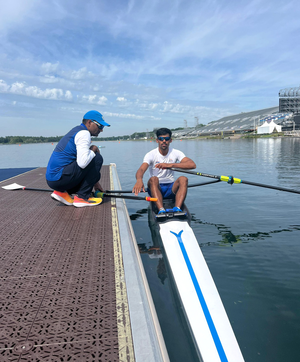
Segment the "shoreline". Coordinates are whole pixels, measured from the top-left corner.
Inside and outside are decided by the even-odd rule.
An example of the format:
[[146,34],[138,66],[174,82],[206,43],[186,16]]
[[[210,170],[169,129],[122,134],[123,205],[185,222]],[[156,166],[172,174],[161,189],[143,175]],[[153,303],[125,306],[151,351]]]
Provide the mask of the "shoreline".
[[[265,134],[257,135],[259,134],[240,134],[218,135],[210,135],[194,137],[189,137],[187,136],[179,138],[173,138],[173,141],[191,140],[195,140],[199,141],[204,140],[218,140],[223,139],[228,140],[247,139],[270,138],[274,139],[277,138],[300,138],[300,132],[293,134],[284,134],[282,131],[281,133]],[[92,138],[92,142],[121,142],[135,141],[133,142],[140,141],[155,142],[155,139],[139,139],[121,140],[123,139],[115,140],[109,140],[101,139],[93,140]],[[50,144],[54,145],[58,142],[18,142],[16,143],[0,143],[0,146],[17,145],[21,146],[22,145]]]

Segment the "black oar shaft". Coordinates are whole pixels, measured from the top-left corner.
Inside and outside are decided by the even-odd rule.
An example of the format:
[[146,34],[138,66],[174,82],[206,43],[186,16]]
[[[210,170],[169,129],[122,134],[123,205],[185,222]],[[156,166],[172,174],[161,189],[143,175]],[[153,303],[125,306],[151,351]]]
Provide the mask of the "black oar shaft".
[[202,183],[188,185],[188,189],[189,188],[200,186],[211,184],[220,182],[222,180],[212,180],[214,181],[210,181]]
[[[133,191],[131,190],[105,190],[105,193],[123,194],[124,193],[133,193]],[[221,181],[222,180],[216,180],[214,181],[213,181],[201,183],[194,184],[188,185],[188,188],[192,188],[193,187],[206,185]],[[145,192],[148,192],[148,190],[149,189],[145,188]],[[139,192],[143,193],[144,191],[142,190]]]
[[149,201],[145,199],[147,198],[146,197],[132,196],[123,195],[119,195],[109,194],[103,193],[104,198],[105,197],[116,198],[128,199],[135,200],[144,200]]
[[112,194],[108,194],[104,192],[98,191],[97,191],[93,194],[95,194],[95,197],[103,197],[118,198],[127,199],[136,200],[153,201],[157,201],[157,198],[148,197],[136,196],[118,195]]
[[292,189],[285,188],[281,187],[271,186],[273,185],[268,185],[257,183],[247,181],[243,180],[242,181],[241,183],[247,184],[249,185],[261,187],[265,188],[274,189],[279,191],[283,191],[293,193],[300,194],[300,191],[299,191]]
[[55,191],[51,189],[40,189],[25,187],[21,189],[24,189],[22,190],[36,191],[51,192]]
[[[105,190],[105,193],[114,193],[118,194],[129,193],[133,193],[132,190]],[[145,189],[145,192],[147,192],[147,189]],[[139,191],[142,192],[143,192],[143,190]]]
[[227,176],[220,176],[203,173],[187,170],[175,168],[172,168],[173,171],[176,171],[195,175],[200,176],[212,178],[222,181],[225,181],[229,183],[242,183],[254,186],[272,189],[280,191],[288,192],[293,193],[300,194],[300,191],[292,189],[280,187],[269,185],[252,182],[243,180],[240,179]]

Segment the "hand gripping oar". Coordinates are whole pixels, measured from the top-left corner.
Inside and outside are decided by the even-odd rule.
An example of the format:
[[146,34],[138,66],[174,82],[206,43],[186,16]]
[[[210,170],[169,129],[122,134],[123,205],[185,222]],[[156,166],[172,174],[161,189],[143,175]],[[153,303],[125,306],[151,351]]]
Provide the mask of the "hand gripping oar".
[[255,186],[272,189],[282,191],[293,193],[300,194],[300,191],[297,191],[297,190],[280,187],[269,185],[258,183],[248,181],[239,179],[232,176],[220,176],[203,173],[187,170],[175,168],[171,168],[171,170],[186,173],[195,175],[200,176],[218,179],[218,180],[223,181],[224,181],[230,184],[237,183],[241,183],[249,185]]
[[[99,195],[95,197],[101,197],[101,198],[105,197],[109,197],[137,200],[156,201],[157,201],[157,198],[145,197],[132,196],[118,195],[109,194],[100,192],[101,191],[96,191],[97,195]],[[10,190],[22,190],[37,191],[48,192],[52,192],[55,190],[51,189],[47,189],[31,188],[20,185],[16,183],[5,186],[2,186],[3,189]]]

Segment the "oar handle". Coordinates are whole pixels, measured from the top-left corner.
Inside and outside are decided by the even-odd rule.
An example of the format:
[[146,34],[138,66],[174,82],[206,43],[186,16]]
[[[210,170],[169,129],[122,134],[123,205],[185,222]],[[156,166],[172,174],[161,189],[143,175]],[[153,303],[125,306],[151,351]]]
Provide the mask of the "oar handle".
[[148,197],[144,198],[147,200],[145,201],[149,201],[156,202],[157,200],[157,198]]

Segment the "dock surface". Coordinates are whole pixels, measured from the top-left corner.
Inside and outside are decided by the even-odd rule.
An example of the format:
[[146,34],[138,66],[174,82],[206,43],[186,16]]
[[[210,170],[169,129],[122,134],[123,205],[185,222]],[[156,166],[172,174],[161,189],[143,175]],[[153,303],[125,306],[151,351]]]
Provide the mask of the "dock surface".
[[[121,236],[119,219],[124,219],[125,208],[120,216],[114,199],[104,199],[102,204],[94,207],[76,208],[72,206],[66,206],[52,199],[49,192],[23,190],[10,191],[0,188],[0,337],[0,361],[167,361],[168,359],[149,293],[141,282],[132,282],[141,278],[135,275],[140,266],[135,260],[136,256],[130,255],[130,259],[123,260],[122,241],[130,242],[128,234]],[[39,168],[1,182],[0,186],[16,183],[32,188],[48,189],[45,179],[45,168]],[[101,184],[104,189],[112,189],[113,183],[110,166],[103,166],[101,173]],[[130,302],[130,294],[134,297],[136,305],[143,310],[136,310],[134,304]],[[124,270],[124,264],[129,264],[128,271]],[[119,210],[122,205],[123,200],[119,200]]]

